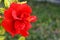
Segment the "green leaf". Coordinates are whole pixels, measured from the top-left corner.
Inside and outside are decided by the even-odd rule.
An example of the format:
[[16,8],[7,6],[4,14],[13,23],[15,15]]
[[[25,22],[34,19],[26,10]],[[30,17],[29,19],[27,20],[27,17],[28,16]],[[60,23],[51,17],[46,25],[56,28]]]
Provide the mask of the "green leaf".
[[9,7],[11,2],[9,1],[11,0],[4,0],[4,4],[7,9]]
[[3,27],[1,25],[0,28],[0,35],[4,35],[5,33],[5,31]]
[[0,4],[2,1],[3,0],[0,0]]
[[5,36],[0,36],[0,40],[4,40],[5,38]]
[[4,13],[5,8],[4,10],[4,8],[0,8],[0,13]]
[[24,38],[23,36],[18,39],[19,40],[25,40],[25,36]]
[[5,7],[8,8],[12,2],[18,2],[18,0],[4,0]]
[[18,0],[11,0],[11,2],[18,2]]

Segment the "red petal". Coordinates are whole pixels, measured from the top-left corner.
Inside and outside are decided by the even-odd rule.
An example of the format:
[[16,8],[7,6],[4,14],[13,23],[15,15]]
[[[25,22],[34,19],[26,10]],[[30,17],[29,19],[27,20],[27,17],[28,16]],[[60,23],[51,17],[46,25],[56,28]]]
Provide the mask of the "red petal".
[[14,25],[15,25],[15,29],[17,34],[21,33],[20,32],[20,30],[23,30],[25,26],[25,24],[19,21],[16,21]]
[[11,8],[17,11],[18,13],[18,14],[22,12],[31,13],[32,13],[32,11],[31,7],[27,4],[20,4],[12,3],[10,7]]
[[28,31],[32,26],[30,23],[26,22],[25,25],[26,27],[23,29],[26,31]]
[[37,18],[35,17],[37,16],[31,16],[30,19],[31,22],[35,22]]
[[23,4],[21,5],[22,9],[22,13],[23,11],[27,13],[32,13],[32,11],[31,7],[27,4]]
[[27,37],[29,34],[27,31],[23,30],[21,30],[20,34],[25,37]]
[[37,16],[31,16],[26,19],[28,22],[35,22],[37,18],[35,17]]
[[[16,11],[19,12],[20,12],[21,8],[21,4],[12,3],[10,6],[10,8],[11,8]],[[18,12],[17,14],[19,14]]]
[[7,32],[9,32],[12,36],[12,38],[15,34],[15,30],[13,26],[13,24],[11,20],[3,20],[2,25]]
[[4,18],[7,19],[13,20],[12,13],[11,15],[12,9],[10,8],[6,10],[5,10],[4,14]]
[[16,13],[17,12],[13,10],[12,13],[13,18],[16,20],[21,20],[17,17]]

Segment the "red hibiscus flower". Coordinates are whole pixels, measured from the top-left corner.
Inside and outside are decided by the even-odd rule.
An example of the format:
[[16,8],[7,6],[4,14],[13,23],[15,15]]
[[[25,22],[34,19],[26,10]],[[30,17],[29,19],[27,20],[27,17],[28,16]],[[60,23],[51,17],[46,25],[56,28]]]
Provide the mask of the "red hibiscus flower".
[[6,31],[10,33],[12,36],[13,37],[15,36],[13,35],[19,34],[26,37],[27,36],[29,35],[28,31],[31,27],[31,22],[35,22],[36,20],[36,16],[31,16],[32,10],[31,8],[28,4],[24,3],[26,4],[22,4],[12,3],[8,9],[6,11],[5,9],[4,15],[4,19],[2,23],[2,25]]

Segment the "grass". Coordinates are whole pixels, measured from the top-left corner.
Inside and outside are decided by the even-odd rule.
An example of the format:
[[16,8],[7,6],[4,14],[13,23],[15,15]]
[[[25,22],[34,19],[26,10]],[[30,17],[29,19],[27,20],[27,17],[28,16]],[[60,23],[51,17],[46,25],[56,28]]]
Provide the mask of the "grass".
[[37,22],[33,24],[33,27],[30,31],[30,36],[26,39],[29,40],[60,40],[60,24],[59,26],[60,22],[60,6],[58,5],[53,4],[49,3],[31,3],[30,5],[32,6],[33,10],[33,14],[37,16],[38,17]]

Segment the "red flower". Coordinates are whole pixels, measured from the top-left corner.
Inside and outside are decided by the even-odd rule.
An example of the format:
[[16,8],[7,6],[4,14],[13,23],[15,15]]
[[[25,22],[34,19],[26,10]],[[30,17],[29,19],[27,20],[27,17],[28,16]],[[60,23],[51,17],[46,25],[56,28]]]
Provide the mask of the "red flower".
[[5,9],[4,15],[4,19],[2,23],[2,25],[6,31],[10,33],[12,36],[13,37],[15,36],[13,35],[19,34],[26,37],[27,35],[28,37],[29,32],[28,34],[28,30],[31,28],[31,24],[29,23],[37,21],[36,20],[36,16],[31,16],[32,11],[31,7],[27,4],[20,4],[12,3],[8,9],[6,11]]

